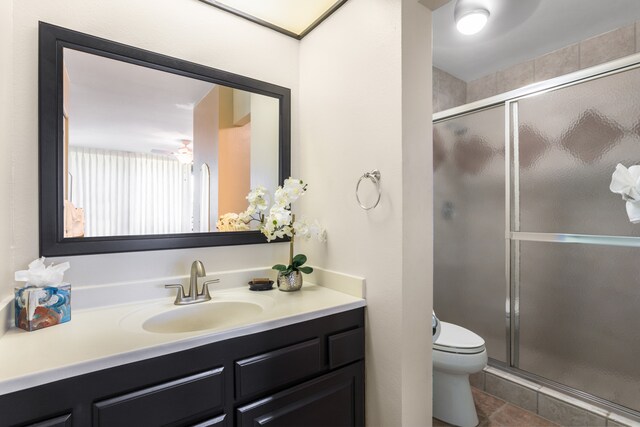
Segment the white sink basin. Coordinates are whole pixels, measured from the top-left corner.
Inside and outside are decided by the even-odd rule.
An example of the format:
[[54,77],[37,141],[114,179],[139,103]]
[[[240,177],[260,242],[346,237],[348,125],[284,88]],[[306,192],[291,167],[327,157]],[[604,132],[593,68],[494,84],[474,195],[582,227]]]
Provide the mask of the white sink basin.
[[259,305],[251,302],[233,301],[219,301],[221,302],[204,303],[180,307],[167,312],[158,314],[148,319],[142,324],[142,328],[148,332],[161,333],[178,333],[191,332],[212,329],[237,324],[240,319],[249,320],[262,312],[263,308]]
[[122,327],[131,331],[164,334],[184,334],[221,329],[253,323],[274,303],[273,298],[263,295],[234,292],[219,292],[211,301],[189,305],[177,306],[173,304],[173,300],[156,303],[125,316],[119,323]]

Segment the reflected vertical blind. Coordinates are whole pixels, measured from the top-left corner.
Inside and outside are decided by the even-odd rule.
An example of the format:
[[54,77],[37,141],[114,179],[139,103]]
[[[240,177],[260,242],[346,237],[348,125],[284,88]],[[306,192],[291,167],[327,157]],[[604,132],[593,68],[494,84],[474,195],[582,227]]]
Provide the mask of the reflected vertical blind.
[[191,231],[192,218],[183,207],[192,203],[190,191],[191,177],[191,165],[181,163],[171,156],[71,146],[69,150],[69,171],[73,178],[73,187],[71,191],[71,200],[76,207],[83,208],[85,212],[85,237],[182,233]]

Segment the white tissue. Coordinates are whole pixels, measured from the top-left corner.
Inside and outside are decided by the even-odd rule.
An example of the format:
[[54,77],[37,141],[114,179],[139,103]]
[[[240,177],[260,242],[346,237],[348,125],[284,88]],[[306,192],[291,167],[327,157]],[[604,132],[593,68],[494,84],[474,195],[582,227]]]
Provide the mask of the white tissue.
[[636,165],[629,167],[628,169],[621,164],[618,164],[613,174],[610,186],[610,190],[615,193],[620,194],[626,202],[626,209],[630,221],[635,224],[640,222],[640,166]]
[[67,262],[56,265],[51,264],[48,266],[45,265],[45,258],[43,257],[31,262],[28,267],[28,270],[15,271],[15,280],[19,282],[27,282],[27,285],[35,286],[39,287],[44,286],[50,286],[57,287],[63,283],[64,273],[71,265]]

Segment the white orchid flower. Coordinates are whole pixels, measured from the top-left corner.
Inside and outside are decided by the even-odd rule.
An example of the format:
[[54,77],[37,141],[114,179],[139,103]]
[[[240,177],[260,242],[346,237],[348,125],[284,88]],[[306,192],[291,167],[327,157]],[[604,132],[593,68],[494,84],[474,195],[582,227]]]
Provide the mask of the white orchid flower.
[[291,203],[295,202],[298,198],[305,194],[307,185],[302,182],[304,181],[297,179],[289,178],[284,181],[284,185],[283,190],[285,191],[290,202]]
[[296,237],[300,237],[304,239],[305,240],[309,240],[310,236],[311,237],[309,225],[308,224],[304,218],[301,219],[296,221],[293,225],[293,229]]
[[238,215],[238,220],[246,224],[247,224],[251,221],[253,212],[250,211],[250,209],[247,209],[247,210],[239,214]]
[[242,213],[250,216],[258,212],[258,210],[256,206],[254,205],[249,205],[245,211]]
[[270,241],[277,237],[283,237],[281,232],[282,228],[289,225],[291,220],[291,212],[274,204],[270,211],[269,215],[265,219],[264,225],[262,226],[261,230],[266,237]]
[[250,206],[259,211],[263,211],[267,209],[268,205],[267,199],[268,193],[267,189],[262,186],[258,186],[249,193],[246,198],[248,201]]
[[276,227],[281,226],[286,226],[291,224],[292,214],[290,210],[273,205],[270,211],[269,217]]
[[278,187],[274,194],[274,206],[278,206],[279,207],[284,208],[291,204],[292,202],[289,198],[288,194],[284,188],[280,187]]
[[283,185],[278,187],[273,194],[273,203],[267,215],[263,216],[262,212],[267,210],[268,204],[266,199],[267,189],[259,185],[247,195],[249,206],[245,212],[239,214],[237,221],[247,223],[256,218],[252,215],[260,214],[259,219],[261,223],[260,230],[266,237],[268,241],[287,236],[292,238],[296,236],[307,240],[314,237],[322,242],[326,241],[327,235],[326,231],[316,220],[312,225],[306,219],[301,219],[293,223],[293,216],[291,210],[291,204],[305,194],[307,186],[302,180],[296,179],[290,177],[284,181]]
[[327,240],[327,232],[325,228],[321,225],[317,219],[309,227],[309,234],[314,237],[320,242],[326,242]]
[[293,236],[293,231],[292,227],[287,225],[275,231],[275,236],[279,238],[282,238],[286,236],[291,237]]
[[268,243],[269,242],[276,238],[274,234],[275,230],[275,226],[272,221],[269,221],[269,217],[267,217],[266,220],[265,224],[261,227],[260,231],[264,234],[267,239]]

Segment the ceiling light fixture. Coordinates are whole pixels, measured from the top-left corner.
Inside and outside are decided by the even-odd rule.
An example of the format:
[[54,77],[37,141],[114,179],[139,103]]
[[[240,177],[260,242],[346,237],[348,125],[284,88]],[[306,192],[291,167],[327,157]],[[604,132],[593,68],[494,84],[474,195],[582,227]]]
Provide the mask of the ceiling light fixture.
[[192,142],[189,140],[181,140],[183,146],[173,153],[174,155],[181,164],[189,164],[193,162],[193,151],[187,146]]
[[483,29],[487,22],[490,14],[488,10],[477,2],[471,1],[466,1],[458,0],[455,6],[454,13],[454,17],[458,31],[465,35],[470,35],[478,33]]

